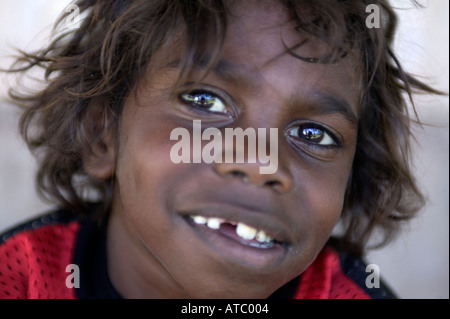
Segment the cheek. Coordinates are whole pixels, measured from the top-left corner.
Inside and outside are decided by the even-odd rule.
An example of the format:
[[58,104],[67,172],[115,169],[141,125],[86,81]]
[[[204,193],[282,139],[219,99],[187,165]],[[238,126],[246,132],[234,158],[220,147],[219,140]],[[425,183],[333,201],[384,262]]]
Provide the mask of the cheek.
[[341,187],[345,187],[346,184],[333,187],[333,185],[328,184],[322,188],[321,191],[315,192],[311,192],[310,197],[313,207],[315,224],[317,228],[317,234],[329,234],[337,222],[341,214],[343,205],[344,197],[341,191]]
[[301,210],[302,219],[298,224],[305,224],[302,227],[304,240],[309,240],[315,238],[309,242],[317,248],[322,246],[328,238],[341,215],[344,202],[347,184],[351,169],[351,156],[349,159],[339,164],[323,167],[309,168],[298,175],[297,179],[299,186],[297,194],[297,205]]
[[[150,133],[147,129],[139,130],[131,130],[127,136],[127,140],[122,143],[119,152],[117,163],[116,177],[122,209],[129,221],[138,229],[147,229],[140,233],[153,234],[172,231],[167,216],[167,204],[164,200],[172,191],[172,187],[179,177],[179,167],[170,161],[170,150],[171,146],[169,136],[163,128],[155,127]],[[163,211],[165,214],[158,213]]]

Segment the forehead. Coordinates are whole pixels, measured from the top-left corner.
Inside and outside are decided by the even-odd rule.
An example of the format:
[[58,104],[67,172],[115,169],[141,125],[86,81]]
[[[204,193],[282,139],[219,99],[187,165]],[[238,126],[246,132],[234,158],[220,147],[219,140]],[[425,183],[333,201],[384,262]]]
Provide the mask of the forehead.
[[300,31],[284,6],[275,1],[243,1],[235,4],[231,9],[228,30],[221,57],[227,60],[235,61],[242,69],[245,65],[248,71],[253,70],[255,74],[259,73],[265,76],[277,76],[277,82],[281,88],[295,85],[292,81],[323,87],[329,91],[341,92],[352,95],[361,91],[362,83],[361,77],[357,67],[359,63],[350,54],[331,63],[313,63],[307,60],[325,56],[330,53],[332,49],[325,41],[321,41],[313,36]]
[[[282,95],[290,94],[294,91],[306,95],[312,92],[322,91],[347,101],[354,106],[355,113],[359,113],[357,107],[360,103],[360,98],[362,94],[362,82],[357,62],[350,54],[331,63],[310,63],[307,58],[314,58],[326,55],[331,49],[326,42],[321,41],[311,35],[299,31],[287,9],[277,1],[258,1],[248,0],[234,2],[229,9],[229,13],[227,17],[227,28],[223,44],[213,66],[209,65],[213,49],[208,49],[194,53],[195,57],[187,67],[191,73],[196,74],[212,70],[224,80],[250,88],[257,88],[264,84],[270,84],[274,90]],[[185,43],[186,30],[183,30],[176,39],[175,44],[160,52],[158,60],[158,68],[177,67],[189,50]],[[206,37],[201,40],[200,47],[208,47],[208,43],[215,39]]]

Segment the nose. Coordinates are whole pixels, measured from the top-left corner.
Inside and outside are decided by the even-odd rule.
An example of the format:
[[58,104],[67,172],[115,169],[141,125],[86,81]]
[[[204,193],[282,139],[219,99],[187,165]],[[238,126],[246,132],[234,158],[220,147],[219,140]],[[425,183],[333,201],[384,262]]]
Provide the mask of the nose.
[[243,163],[227,162],[215,163],[215,171],[220,175],[224,177],[240,179],[242,182],[251,184],[260,187],[267,187],[281,194],[287,193],[293,188],[293,179],[286,169],[279,166],[275,172],[270,174],[261,174],[260,171],[261,163],[251,163],[247,161]]

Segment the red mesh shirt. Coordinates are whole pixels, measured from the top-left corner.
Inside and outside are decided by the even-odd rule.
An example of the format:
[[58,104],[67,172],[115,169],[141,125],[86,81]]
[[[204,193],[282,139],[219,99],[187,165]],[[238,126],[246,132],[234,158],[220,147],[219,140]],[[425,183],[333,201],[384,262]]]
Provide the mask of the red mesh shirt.
[[68,224],[44,225],[36,229],[26,230],[20,232],[10,238],[0,246],[0,298],[40,299],[59,298],[70,299],[75,298],[75,291],[66,287],[66,279],[68,275],[65,271],[68,264],[72,263],[73,255],[77,233],[79,229],[79,223],[74,221]]
[[[6,232],[0,239],[0,298],[43,299],[104,298],[121,298],[107,278],[106,263],[106,226],[98,227],[98,223],[91,220],[81,220],[70,212],[61,210],[45,215]],[[332,247],[325,247],[308,269],[300,276],[275,293],[272,298],[319,299],[392,298],[395,296],[383,282],[380,288],[367,288],[365,284],[365,265],[362,260],[337,253]],[[71,264],[77,264],[80,269],[80,288],[66,287],[66,280],[70,273],[66,272],[66,267]]]

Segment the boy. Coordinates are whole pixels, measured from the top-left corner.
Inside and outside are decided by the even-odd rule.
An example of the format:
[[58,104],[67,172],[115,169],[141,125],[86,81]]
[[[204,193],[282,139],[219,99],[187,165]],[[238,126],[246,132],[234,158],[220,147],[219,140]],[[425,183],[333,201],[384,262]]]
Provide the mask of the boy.
[[[383,24],[378,28],[367,27],[366,1],[93,1],[81,0],[76,3],[84,17],[81,27],[55,40],[50,47],[35,55],[23,53],[14,71],[23,71],[37,66],[46,69],[47,86],[36,94],[11,94],[25,109],[21,122],[22,134],[32,150],[41,151],[38,180],[41,191],[61,205],[61,209],[4,234],[1,246],[0,297],[21,298],[386,298],[394,296],[386,285],[373,289],[367,288],[365,266],[360,258],[371,235],[376,229],[384,232],[383,245],[396,233],[400,222],[412,217],[424,201],[410,171],[408,162],[410,121],[402,93],[412,94],[412,89],[438,93],[404,73],[390,48],[396,25],[395,16],[388,4],[379,0]],[[342,222],[342,235],[336,240],[329,237],[337,222]],[[275,169],[265,170],[267,152]],[[227,141],[226,137],[231,128],[237,137]],[[80,276],[71,281],[67,268]]]

